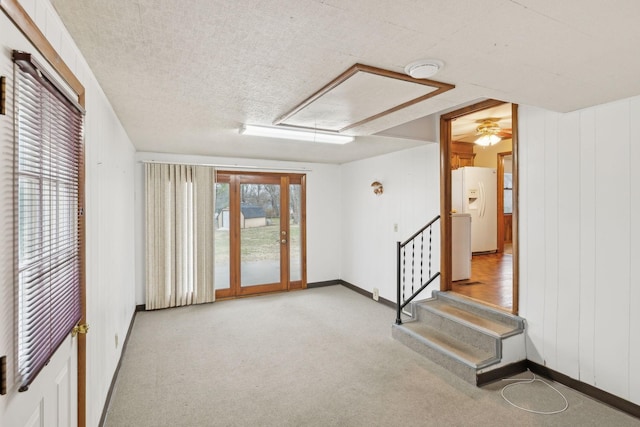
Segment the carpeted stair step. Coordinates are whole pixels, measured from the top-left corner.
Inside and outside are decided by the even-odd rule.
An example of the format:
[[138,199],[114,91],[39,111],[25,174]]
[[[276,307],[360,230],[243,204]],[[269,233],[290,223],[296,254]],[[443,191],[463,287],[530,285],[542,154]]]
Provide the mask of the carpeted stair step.
[[472,313],[466,312],[458,308],[440,300],[432,299],[415,304],[416,322],[428,325],[430,328],[438,330],[441,333],[454,337],[458,340],[500,357],[500,335],[485,327],[485,319]]
[[444,333],[422,322],[416,321],[410,321],[400,325],[393,325],[392,336],[396,339],[415,351],[423,355],[469,382],[475,384],[478,369],[491,365],[499,361],[495,353],[482,349],[460,340],[450,334]]
[[430,306],[444,315],[449,315],[458,319],[462,322],[466,322],[470,326],[502,338],[504,338],[521,333],[524,329],[524,323],[523,319],[506,312],[483,305],[463,296],[449,292],[434,291],[432,299],[421,301],[415,304],[419,306]]
[[[471,383],[476,385],[479,372],[495,369],[503,359],[503,339],[513,340],[524,331],[524,319],[478,303],[462,296],[444,292],[435,291],[431,299],[412,303],[411,308],[414,318],[400,325],[393,325],[392,336],[399,341]],[[509,351],[506,361],[520,360],[520,352]]]

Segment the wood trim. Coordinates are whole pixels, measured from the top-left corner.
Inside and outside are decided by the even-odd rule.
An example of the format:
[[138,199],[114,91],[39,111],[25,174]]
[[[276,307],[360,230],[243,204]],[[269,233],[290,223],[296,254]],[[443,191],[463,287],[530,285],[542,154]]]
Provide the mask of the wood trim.
[[593,398],[599,401],[614,407],[636,418],[640,418],[640,406],[629,401],[588,384],[572,378],[566,375],[539,364],[527,359],[527,368],[533,373],[559,383]]
[[[234,215],[230,215],[230,288],[215,290],[216,299],[229,299],[280,291],[306,289],[306,270],[307,266],[306,257],[306,175],[299,173],[277,172],[255,172],[219,170],[216,174],[216,183],[229,183],[230,208],[236,212],[240,210],[240,185],[244,183],[272,184],[281,186],[280,201],[281,210],[288,212],[290,188],[290,184],[301,185],[301,236],[301,279],[291,282],[289,270],[290,248],[288,243],[285,248],[281,247],[281,261],[280,265],[281,279],[279,283],[272,283],[255,285],[241,286],[241,260],[239,244],[241,233],[241,225],[239,219]],[[280,231],[286,231],[288,241],[290,237],[289,223],[281,222]]]
[[497,235],[497,253],[504,253],[504,235],[505,233],[504,226],[504,158],[499,152],[497,155],[498,159],[497,164],[497,180],[496,184],[497,188],[496,190],[497,198],[497,213],[496,217]]
[[324,287],[330,286],[341,285],[341,280],[338,279],[334,280],[325,281],[308,283],[307,285],[307,289],[310,289]]
[[[450,84],[427,79],[416,79],[404,74],[372,66],[357,63],[332,80],[326,85],[274,121],[273,125],[281,125],[288,119],[320,98],[353,76],[360,72],[372,74],[380,76],[409,82],[436,88],[436,90],[366,118],[355,123],[350,124],[338,130],[339,133],[360,126],[384,116],[438,95],[455,88],[455,85]],[[335,132],[335,130],[327,129],[316,129],[324,131]],[[295,126],[301,128],[306,128],[303,126]]]
[[517,362],[495,369],[485,372],[477,374],[476,379],[476,386],[481,387],[488,384],[526,371],[528,367],[528,361],[527,359]]
[[[375,302],[376,302],[373,298],[373,294],[370,292],[341,279],[337,281],[343,286],[370,299]],[[395,302],[386,299],[380,296],[377,302],[390,308],[395,310],[397,306]]]
[[272,123],[275,125],[279,125],[318,99],[331,90],[338,86],[359,71],[357,67],[357,63],[332,80],[326,85],[278,118]]
[[440,286],[440,291],[448,291],[452,289],[451,279],[452,269],[452,235],[451,218],[450,214],[452,209],[451,194],[451,136],[451,128],[450,119],[445,119],[441,116],[440,125],[440,133],[441,137],[440,148],[440,169],[441,173],[440,188],[440,206],[441,212],[440,227],[441,227]]
[[[42,32],[17,0],[0,0],[0,7],[9,18],[42,55],[45,59],[77,95],[80,106],[85,107],[85,88],[79,80],[63,60]],[[81,149],[81,155],[79,173],[79,207],[82,213],[79,218],[80,270],[80,291],[82,316],[79,323],[86,323],[86,240],[85,199],[85,146],[84,140]],[[78,356],[78,376],[77,380],[78,399],[77,426],[86,427],[86,335],[78,334],[77,348]]]
[[[451,290],[451,215],[451,161],[450,157],[451,141],[451,122],[457,118],[479,111],[504,104],[507,102],[490,99],[441,115],[440,120],[440,150],[441,206],[441,269],[440,290],[445,291]],[[512,127],[513,131],[512,140],[513,172],[513,281],[512,295],[513,299],[511,312],[516,315],[519,309],[518,298],[519,293],[518,242],[518,210],[517,206],[518,202],[518,177],[517,170],[518,166],[517,157],[518,149],[517,104],[512,104]]]
[[512,152],[502,152],[497,154],[497,236],[498,252],[500,253],[504,252],[505,229],[504,200],[504,158],[507,156],[512,155]]
[[513,186],[512,195],[512,244],[513,252],[512,256],[513,264],[513,276],[512,281],[513,285],[512,296],[512,313],[517,315],[519,311],[519,236],[518,230],[519,228],[519,141],[518,108],[518,104],[512,104],[512,181]]
[[[282,176],[280,184],[280,228],[278,238],[280,250],[280,276],[281,290],[291,290],[290,271],[290,241],[291,243],[289,212],[290,196],[290,179],[286,176]],[[280,242],[283,237],[283,231],[286,244],[281,244]],[[282,213],[287,213],[286,217],[283,218]]]
[[360,126],[390,114],[413,105],[431,98],[441,94],[451,89],[438,88],[437,90],[424,95],[406,102],[364,119],[360,121],[349,125],[339,130],[339,132],[343,132],[350,129]]
[[307,235],[306,218],[307,214],[306,205],[307,207],[306,198],[306,175],[302,175],[300,180],[301,190],[301,199],[300,201],[302,205],[301,210],[301,231],[300,229],[301,247],[302,252],[301,255],[301,266],[302,270],[301,279],[301,285],[302,289],[307,289],[307,244],[306,246],[307,239]]
[[239,186],[240,177],[236,175],[231,175],[229,186],[229,204],[230,212],[229,217],[230,221],[229,240],[230,248],[230,276],[229,290],[232,296],[239,294],[240,284],[240,279],[239,274],[241,266],[240,261],[241,257],[240,250],[240,233],[241,226],[239,216],[230,214],[233,212],[240,212],[240,184]]
[[16,26],[27,38],[71,88],[77,94],[79,103],[84,109],[85,103],[85,88],[62,59],[35,23],[19,3],[18,0],[0,0],[0,7]]
[[442,115],[440,120],[452,120],[469,114],[487,109],[501,105],[505,104],[508,102],[493,99],[489,99],[472,105],[464,107],[458,110],[453,111]]
[[115,386],[116,381],[121,367],[123,358],[127,348],[131,334],[134,324],[135,319],[138,311],[145,311],[144,305],[138,305],[135,310],[131,318],[130,322],[125,339],[122,345],[122,349],[120,355],[116,368],[113,374],[109,389],[104,403],[103,408],[102,414],[98,426],[104,426],[108,410]]
[[267,293],[276,292],[287,290],[286,283],[284,289],[282,282],[278,283],[274,283],[255,285],[249,285],[239,288],[236,294],[238,296],[244,296]]
[[[82,142],[79,170],[80,175],[79,180],[79,196],[78,194],[79,208],[83,214],[79,216],[79,225],[80,279],[81,318],[79,322],[80,325],[87,323],[86,296],[86,233],[85,178],[86,174],[85,149],[84,138]],[[86,334],[78,334],[77,350],[78,356],[78,376],[77,380],[78,398],[78,427],[86,427],[86,421]]]

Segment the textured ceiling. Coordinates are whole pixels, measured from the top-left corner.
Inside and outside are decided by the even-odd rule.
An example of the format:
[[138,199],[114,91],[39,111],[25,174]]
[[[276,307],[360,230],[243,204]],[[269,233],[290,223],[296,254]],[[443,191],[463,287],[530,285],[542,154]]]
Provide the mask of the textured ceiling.
[[148,151],[340,163],[409,147],[434,139],[428,131],[422,139],[400,139],[369,136],[339,147],[322,144],[305,145],[237,135],[240,123],[269,124],[357,62],[402,73],[404,65],[422,58],[438,58],[447,64],[434,78],[457,86],[454,90],[351,130],[358,135],[371,135],[394,127],[393,135],[403,135],[397,126],[481,98],[493,98],[565,112],[640,94],[640,25],[640,2],[633,0],[586,1],[572,0],[240,0],[51,0],[100,82],[138,151]]

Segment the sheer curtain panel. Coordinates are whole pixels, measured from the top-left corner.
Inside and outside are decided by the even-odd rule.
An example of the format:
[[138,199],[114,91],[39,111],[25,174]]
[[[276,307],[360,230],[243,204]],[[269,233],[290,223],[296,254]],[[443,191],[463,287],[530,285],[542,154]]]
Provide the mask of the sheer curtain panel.
[[146,309],[148,310],[210,302],[214,301],[215,295],[213,282],[214,272],[214,168],[203,166],[146,163],[145,168],[146,182]]

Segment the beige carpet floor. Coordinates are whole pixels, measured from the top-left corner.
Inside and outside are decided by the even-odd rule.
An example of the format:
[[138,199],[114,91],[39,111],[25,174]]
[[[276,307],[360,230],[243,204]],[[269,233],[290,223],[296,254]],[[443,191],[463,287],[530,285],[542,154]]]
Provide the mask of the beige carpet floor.
[[[536,415],[514,408],[502,399],[500,391],[507,382],[497,382],[481,388],[469,385],[391,338],[391,325],[395,317],[394,311],[340,285],[301,291],[248,298],[137,314],[107,414],[106,426],[481,426],[639,426],[640,421],[561,385],[554,384],[568,399],[569,409],[558,415]],[[546,411],[563,408],[565,402],[541,382],[509,390],[509,396],[524,407]]]

